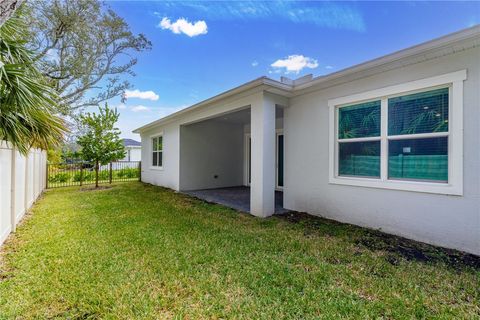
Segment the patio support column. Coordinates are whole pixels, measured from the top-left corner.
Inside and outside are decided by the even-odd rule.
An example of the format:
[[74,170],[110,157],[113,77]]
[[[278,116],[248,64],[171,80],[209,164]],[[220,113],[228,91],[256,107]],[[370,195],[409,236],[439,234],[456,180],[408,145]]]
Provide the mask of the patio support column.
[[275,206],[275,104],[266,94],[260,93],[251,105],[251,180],[250,203],[250,210],[251,214],[261,217],[266,217],[274,214]]

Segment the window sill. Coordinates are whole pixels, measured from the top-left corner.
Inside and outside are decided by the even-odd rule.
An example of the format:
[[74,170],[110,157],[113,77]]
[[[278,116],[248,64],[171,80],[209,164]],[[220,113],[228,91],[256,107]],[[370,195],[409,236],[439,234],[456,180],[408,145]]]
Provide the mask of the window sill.
[[417,181],[387,180],[383,180],[372,178],[339,177],[330,177],[329,182],[331,184],[346,185],[350,186],[374,188],[416,192],[427,193],[462,196],[463,194],[463,187],[447,183],[437,183]]
[[149,169],[152,170],[163,171],[163,169],[164,171],[163,166],[162,167],[154,166],[150,166]]

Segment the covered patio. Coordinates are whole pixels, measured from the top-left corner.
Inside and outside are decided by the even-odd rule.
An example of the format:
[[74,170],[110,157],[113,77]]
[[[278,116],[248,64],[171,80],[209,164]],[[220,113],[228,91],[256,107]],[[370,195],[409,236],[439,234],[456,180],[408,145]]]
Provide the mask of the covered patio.
[[225,111],[193,118],[180,124],[179,133],[179,178],[178,191],[212,202],[217,203],[258,216],[265,217],[283,211],[284,161],[284,146],[283,125],[284,109],[287,102],[278,95],[266,93],[249,96],[234,102]]
[[[189,195],[209,202],[216,203],[244,212],[250,212],[250,187],[244,186],[240,186],[234,187],[208,189],[182,192]],[[283,191],[275,191],[275,214],[281,214],[289,211],[283,208]]]

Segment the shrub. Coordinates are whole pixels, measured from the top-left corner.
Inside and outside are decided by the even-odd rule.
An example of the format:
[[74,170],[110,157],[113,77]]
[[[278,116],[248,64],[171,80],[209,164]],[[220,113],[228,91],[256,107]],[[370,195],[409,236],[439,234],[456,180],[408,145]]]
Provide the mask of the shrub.
[[139,170],[135,168],[124,168],[122,169],[117,171],[117,177],[122,178],[137,178],[138,176]]
[[[84,170],[83,173],[83,181],[93,181],[95,178],[95,176],[93,172]],[[80,182],[81,178],[81,172],[76,172],[73,177],[73,181],[76,182]]]
[[[109,180],[109,171],[107,170],[103,170],[105,171],[99,171],[98,176],[100,177],[97,179],[102,180]],[[95,173],[93,173],[94,175],[94,180],[95,178]]]
[[70,180],[70,175],[66,172],[60,172],[48,177],[50,178],[47,180],[51,183],[64,183]]

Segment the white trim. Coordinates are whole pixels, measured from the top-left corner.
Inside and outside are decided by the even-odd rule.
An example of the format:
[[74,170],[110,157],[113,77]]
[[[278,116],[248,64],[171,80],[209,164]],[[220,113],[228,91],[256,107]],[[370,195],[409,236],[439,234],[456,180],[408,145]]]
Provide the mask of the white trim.
[[389,140],[396,140],[415,139],[433,138],[438,137],[447,137],[449,136],[449,132],[433,132],[431,133],[427,133],[411,134],[399,135],[387,136],[388,141]]
[[[334,99],[328,101],[329,109],[329,183],[334,184],[400,190],[453,195],[463,195],[463,83],[467,74],[466,69],[456,72],[410,82]],[[426,91],[439,86],[449,86],[449,132],[388,136],[388,100],[391,96],[411,93],[417,91]],[[430,138],[432,137],[448,137],[448,165],[449,169],[448,176],[448,183],[404,180],[388,180],[388,140]],[[372,138],[338,139],[338,132],[337,115],[339,107],[354,103],[358,103],[373,99],[381,99],[381,136]],[[372,178],[338,176],[338,142],[368,141],[381,140],[381,154],[380,179]]]
[[[164,159],[163,155],[164,151],[163,145],[164,141],[163,136],[163,131],[160,131],[162,132],[152,135],[150,135],[149,140],[149,145],[148,149],[149,153],[149,169],[152,170],[158,170],[163,171],[164,165]],[[152,165],[153,157],[153,152],[161,153],[162,155],[162,164],[163,165],[159,166]],[[152,140],[156,138],[160,138],[161,136],[162,140],[162,149],[160,150],[154,151],[153,149]],[[158,162],[158,155],[157,157],[157,164]]]
[[364,102],[370,100],[380,99],[387,96],[400,95],[404,93],[415,91],[417,90],[431,88],[437,86],[447,85],[456,82],[466,80],[467,76],[467,72],[465,69],[458,71],[429,78],[427,78],[391,86],[369,91],[351,95],[349,96],[332,99],[328,101],[328,106],[342,106],[347,104]]
[[[381,136],[374,136],[372,137],[367,137],[353,138],[341,139],[337,139],[337,141],[341,143],[350,142],[364,142],[373,141],[377,141],[381,140]],[[337,109],[338,111],[338,108]]]

